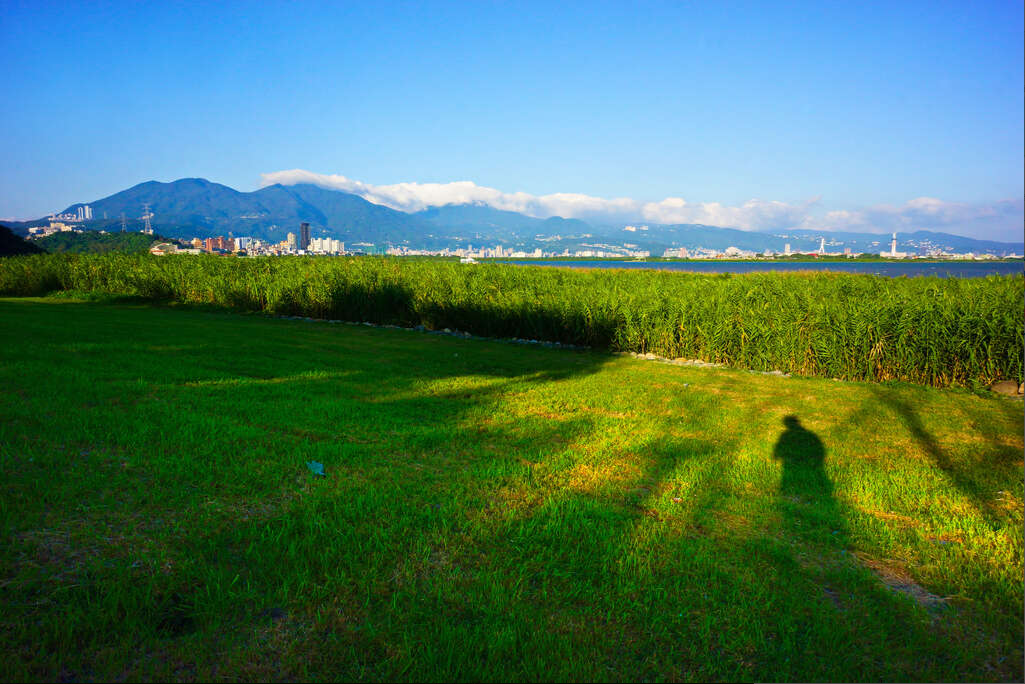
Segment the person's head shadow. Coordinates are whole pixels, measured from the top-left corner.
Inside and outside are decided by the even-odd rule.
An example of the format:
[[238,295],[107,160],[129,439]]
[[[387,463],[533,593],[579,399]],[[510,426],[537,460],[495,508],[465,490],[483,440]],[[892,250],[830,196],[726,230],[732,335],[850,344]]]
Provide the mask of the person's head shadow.
[[786,428],[774,447],[774,457],[782,461],[784,465],[785,472],[794,470],[805,471],[812,469],[821,469],[825,458],[825,449],[823,443],[815,433],[805,428],[797,417],[793,415],[788,415],[782,420]]

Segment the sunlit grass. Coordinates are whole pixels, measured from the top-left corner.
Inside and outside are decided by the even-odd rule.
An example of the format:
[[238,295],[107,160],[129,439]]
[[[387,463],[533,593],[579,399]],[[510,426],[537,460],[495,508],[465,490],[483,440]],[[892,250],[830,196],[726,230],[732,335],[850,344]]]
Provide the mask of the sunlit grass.
[[[193,311],[55,300],[0,300],[0,523],[0,644],[4,679],[571,679],[1022,680],[1022,403],[1014,400],[908,385],[846,382],[661,365],[598,353],[559,351],[386,330]],[[327,478],[313,478],[305,463],[324,462]]]

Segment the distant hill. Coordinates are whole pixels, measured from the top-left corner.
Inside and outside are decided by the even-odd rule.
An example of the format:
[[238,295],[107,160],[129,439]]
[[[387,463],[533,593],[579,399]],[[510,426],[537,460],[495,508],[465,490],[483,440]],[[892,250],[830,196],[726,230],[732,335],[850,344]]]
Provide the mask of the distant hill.
[[275,188],[290,194],[305,206],[313,208],[317,215],[309,220],[313,229],[349,242],[362,241],[374,243],[397,242],[421,243],[438,228],[419,217],[369,202],[355,195],[306,184],[287,186],[278,185],[265,188],[252,194],[259,194]]
[[[90,203],[94,217],[107,216],[107,221],[97,220],[85,223],[88,228],[104,228],[113,232],[119,230],[120,216],[125,215],[129,230],[137,232],[141,228],[144,209],[148,204],[154,227],[169,237],[207,237],[239,230],[248,235],[247,228],[254,227],[261,233],[276,220],[295,222],[300,220],[311,221],[315,215],[315,209],[301,206],[292,194],[267,188],[259,193],[242,193],[226,186],[202,179],[190,178],[167,183],[149,181],[102,199]],[[73,204],[64,211],[73,213],[82,204]]]
[[580,235],[593,232],[594,228],[582,220],[557,217],[542,219],[531,217],[515,212],[499,210],[482,204],[463,204],[429,208],[413,215],[434,225],[438,229],[456,233],[464,233],[470,231],[483,237],[530,238],[540,235],[544,236],[561,235]]
[[81,233],[69,232],[56,233],[36,240],[35,244],[49,252],[55,253],[59,252],[74,253],[109,253],[113,252],[134,253],[146,253],[154,243],[167,240],[161,236],[132,232],[103,233],[91,231]]
[[[275,241],[283,240],[289,232],[298,232],[300,222],[310,222],[313,236],[330,236],[350,241],[418,241],[433,229],[431,225],[409,214],[371,203],[355,195],[325,189],[312,185],[270,186],[248,193],[202,179],[190,178],[167,183],[146,182],[110,196],[90,203],[94,216],[107,216],[107,220],[95,219],[85,224],[87,228],[102,228],[115,232],[120,230],[120,215],[124,214],[131,230],[139,231],[144,207],[149,206],[153,228],[170,238],[207,237],[231,233]],[[65,212],[74,213],[83,203],[68,206]]]
[[[721,250],[731,246],[746,250],[782,252],[788,243],[794,251],[816,251],[825,237],[827,252],[880,252],[889,248],[889,234],[828,232],[793,229],[768,232],[743,231],[735,228],[690,224],[636,226],[631,231],[623,223],[605,224],[556,217],[541,219],[480,204],[449,205],[408,213],[372,203],[354,194],[307,184],[268,186],[252,192],[242,192],[201,178],[188,178],[166,183],[149,181],[90,203],[94,219],[81,224],[84,228],[120,233],[122,213],[129,233],[141,230],[144,207],[148,205],[154,230],[171,238],[209,237],[219,235],[250,236],[274,242],[283,241],[289,232],[298,233],[300,222],[310,223],[312,237],[335,237],[351,246],[366,242],[382,248],[392,245],[427,248],[503,245],[529,251],[539,247],[546,251],[622,248],[642,249],[659,256],[666,248],[703,248]],[[898,250],[921,254],[933,249],[958,252],[1024,253],[1023,243],[1001,243],[942,233],[920,231],[898,234]],[[47,219],[9,224],[14,233],[25,235],[30,226],[47,224]],[[74,213],[82,203],[70,205],[64,212]]]
[[656,243],[670,247],[685,247],[690,250],[701,248],[722,249],[732,246],[742,249],[761,252],[768,248],[781,252],[784,246],[764,233],[696,224],[675,224],[671,225],[650,225],[646,231],[638,230],[634,232],[620,232],[628,242]]
[[15,234],[6,226],[0,224],[0,257],[7,256],[14,256],[41,253],[43,250]]

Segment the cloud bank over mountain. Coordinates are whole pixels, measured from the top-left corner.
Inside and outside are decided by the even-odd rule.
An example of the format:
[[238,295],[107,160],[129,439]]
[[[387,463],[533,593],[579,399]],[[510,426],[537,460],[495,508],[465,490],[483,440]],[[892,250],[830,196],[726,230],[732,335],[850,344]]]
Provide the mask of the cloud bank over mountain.
[[818,197],[801,203],[751,199],[738,206],[729,206],[714,202],[691,202],[678,197],[646,202],[628,198],[604,198],[575,193],[556,193],[540,196],[522,192],[509,193],[467,181],[444,183],[422,183],[410,182],[387,185],[373,185],[335,174],[326,175],[297,169],[262,174],[262,186],[308,184],[355,194],[373,203],[410,213],[431,207],[475,203],[540,218],[557,216],[603,222],[647,222],[665,224],[684,223],[736,228],[753,231],[803,229],[886,233],[931,230],[997,240],[1019,240],[1025,216],[1025,200],[1013,199],[984,204],[966,204],[925,197],[913,199],[900,206],[879,205],[853,210],[821,211]]
[[1020,198],[985,204],[973,204],[949,202],[934,198],[923,197],[908,201],[902,206],[878,205],[855,211],[831,211],[826,213],[821,221],[821,227],[833,230],[860,232],[907,232],[915,230],[929,230],[952,233],[981,238],[1011,241],[1019,241],[1022,237],[1022,227],[1025,222],[1025,200]]

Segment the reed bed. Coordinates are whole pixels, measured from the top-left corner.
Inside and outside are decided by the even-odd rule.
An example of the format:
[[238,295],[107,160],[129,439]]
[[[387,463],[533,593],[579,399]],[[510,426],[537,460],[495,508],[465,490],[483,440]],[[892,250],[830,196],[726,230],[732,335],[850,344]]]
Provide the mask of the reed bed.
[[721,363],[742,368],[854,380],[900,380],[936,386],[986,384],[1006,378],[1022,382],[1023,321],[1025,317],[1025,277],[995,276],[980,279],[896,278],[819,272],[716,275],[638,271],[579,270],[386,258],[303,258],[231,259],[205,256],[153,257],[146,255],[40,255],[0,259],[0,296],[38,296],[57,291],[78,291],[143,297],[154,301],[211,304],[240,310],[403,325],[423,325],[430,329],[453,328],[484,336],[528,338]]

